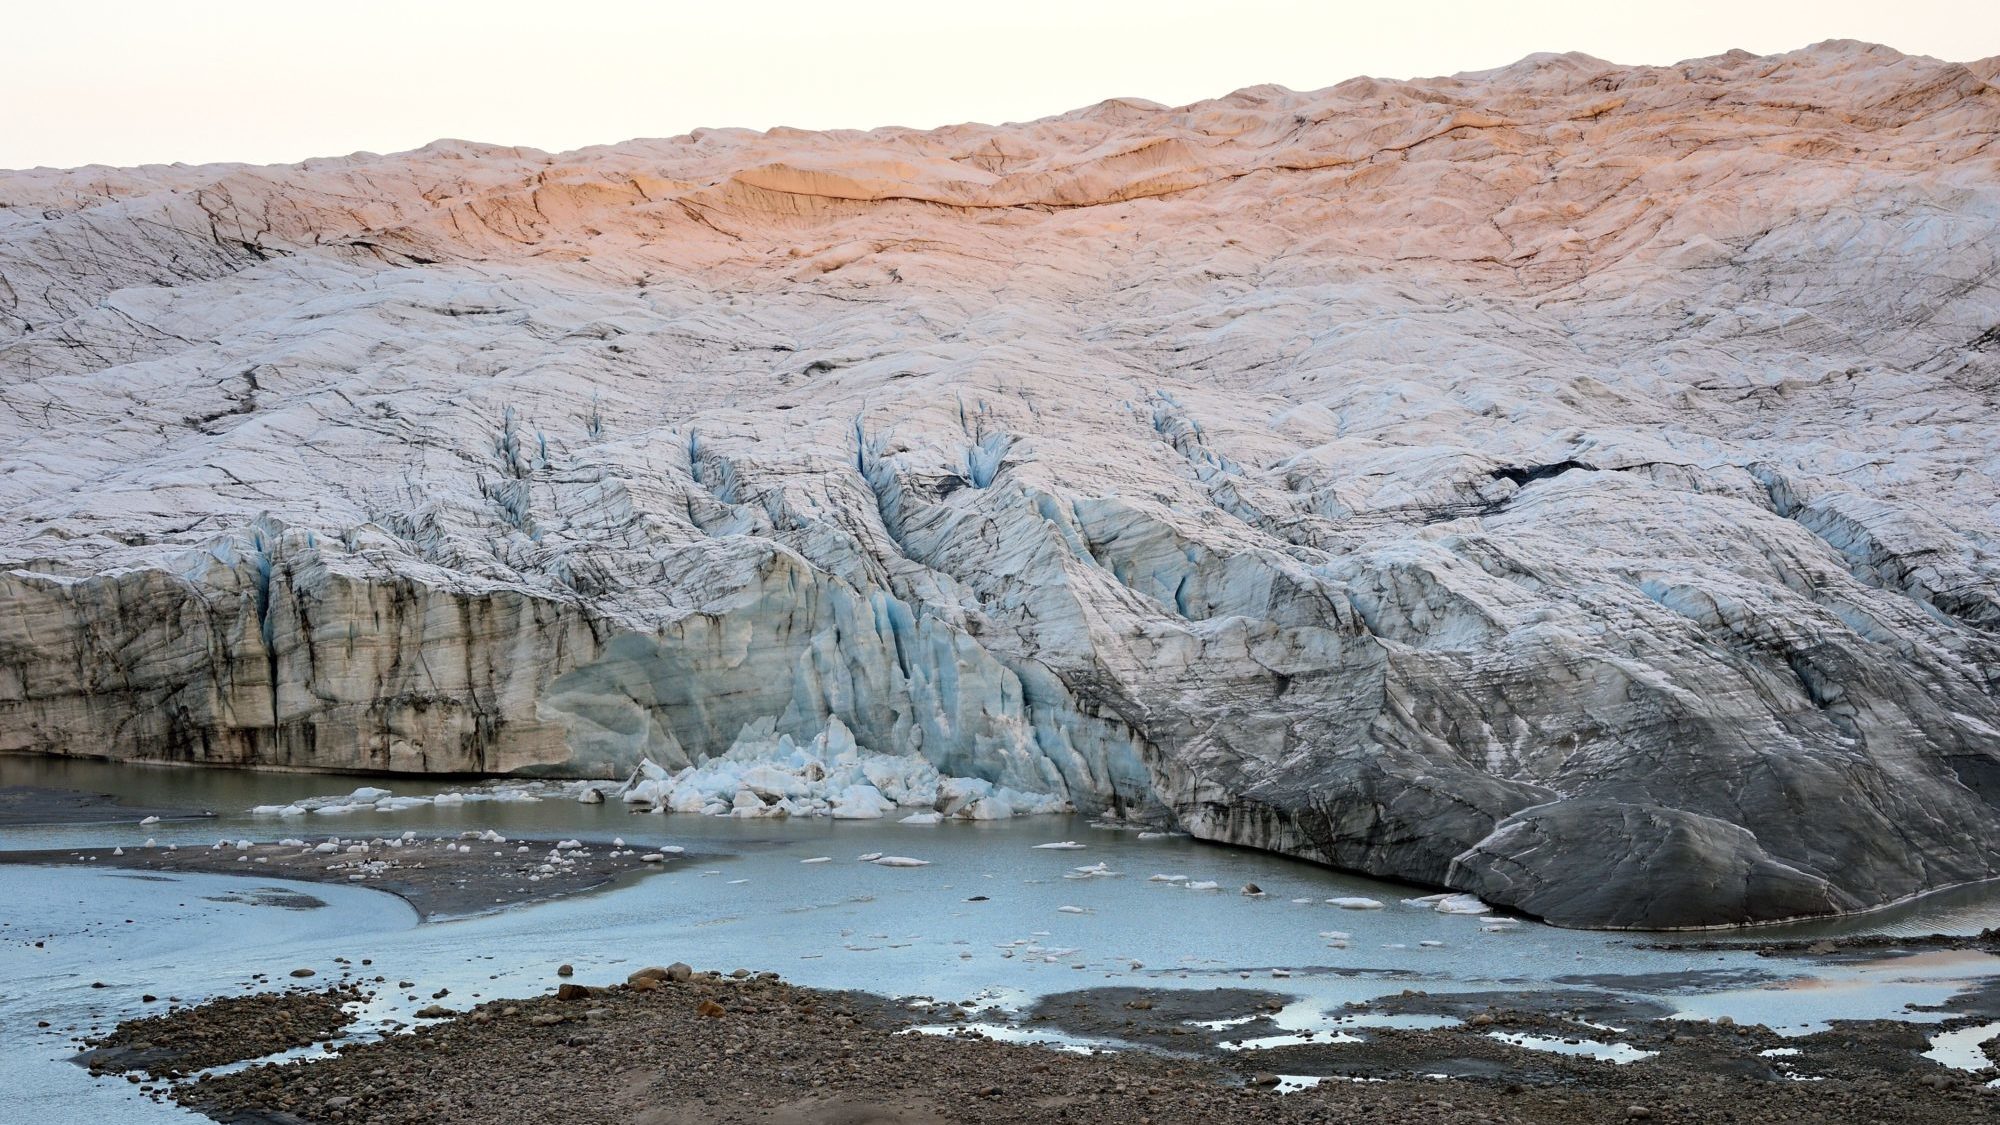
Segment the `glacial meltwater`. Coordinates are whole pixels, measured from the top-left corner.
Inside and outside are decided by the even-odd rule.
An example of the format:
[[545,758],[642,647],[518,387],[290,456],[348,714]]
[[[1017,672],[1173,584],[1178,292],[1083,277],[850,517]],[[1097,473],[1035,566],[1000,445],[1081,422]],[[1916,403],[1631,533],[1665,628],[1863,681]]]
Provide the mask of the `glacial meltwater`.
[[[456,1006],[552,988],[557,964],[573,964],[579,984],[617,983],[638,966],[683,960],[699,968],[771,970],[801,984],[958,1001],[1005,1013],[1047,994],[1106,984],[1196,989],[1253,987],[1292,998],[1274,1020],[1281,1032],[1331,1042],[1371,1021],[1346,1005],[1409,990],[1443,993],[1544,989],[1662,1002],[1688,1018],[1729,1017],[1795,1034],[1844,1018],[1942,1019],[1926,1009],[2000,972],[2000,957],[1962,952],[1838,959],[1759,956],[1748,950],[1653,950],[1661,935],[1570,931],[1498,915],[1440,913],[1428,889],[1385,883],[1263,854],[1053,815],[935,824],[634,814],[623,804],[554,799],[428,804],[396,811],[273,817],[247,811],[375,785],[401,794],[476,793],[481,783],[169,768],[0,757],[0,783],[111,793],[136,807],[213,810],[213,818],[0,827],[4,849],[62,849],[98,859],[64,867],[0,865],[0,1121],[188,1120],[195,1115],[149,1100],[121,1078],[95,1078],[70,1062],[79,1037],[162,1007],[142,995],[191,1001],[285,984],[292,969],[312,968],[321,982],[368,961],[363,979],[384,978],[353,1034],[371,1035],[388,1019],[408,1021],[442,989]],[[422,923],[404,900],[364,886],[243,876],[140,872],[114,866],[113,848],[211,847],[219,841],[453,835],[469,829],[643,851],[679,848],[656,874],[636,874],[590,893]],[[2000,894],[1975,887],[1855,918],[1756,930],[1756,936],[1969,933],[2000,924]],[[1619,1045],[1617,1020],[1596,1017],[1579,1041],[1522,1044],[1590,1054],[1621,1066],[1644,1056]],[[856,860],[873,852],[925,861],[901,868]],[[1101,1046],[1042,1032],[1065,1050]]]

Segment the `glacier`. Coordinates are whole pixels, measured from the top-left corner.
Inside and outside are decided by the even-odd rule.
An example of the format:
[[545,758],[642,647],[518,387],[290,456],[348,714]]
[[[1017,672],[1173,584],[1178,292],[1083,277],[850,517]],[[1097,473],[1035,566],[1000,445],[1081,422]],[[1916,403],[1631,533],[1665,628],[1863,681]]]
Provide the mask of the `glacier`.
[[1856,912],[2000,873],[2000,63],[1953,63],[1837,40],[1793,52],[1634,68],[1571,53],[1448,78],[1352,80],[1317,92],[1260,86],[1180,108],[1121,98],[1032,123],[825,132],[721,129],[561,153],[460,141],[272,166],[174,165],[0,171],[0,751],[229,766],[614,782],[653,762],[660,807],[894,815],[1063,807],[1442,889],[1565,925],[1672,929]]

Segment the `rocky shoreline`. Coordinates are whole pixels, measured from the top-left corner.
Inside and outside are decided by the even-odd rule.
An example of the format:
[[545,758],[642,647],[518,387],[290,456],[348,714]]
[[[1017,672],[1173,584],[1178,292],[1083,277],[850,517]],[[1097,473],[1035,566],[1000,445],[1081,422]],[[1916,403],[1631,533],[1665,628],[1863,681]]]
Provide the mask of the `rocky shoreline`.
[[[1416,992],[1370,1004],[1376,1015],[1449,1010],[1464,1022],[1426,1030],[1365,1027],[1260,1048],[1284,995],[1258,990],[1091,989],[1045,998],[1021,1014],[799,987],[766,972],[696,973],[676,965],[635,971],[622,986],[587,988],[552,972],[550,995],[489,1001],[461,1011],[434,1007],[419,1028],[375,1041],[342,1045],[329,1057],[197,1078],[153,1091],[221,1121],[323,1125],[541,1122],[559,1105],[565,1121],[584,1123],[779,1122],[1332,1122],[1752,1122],[1892,1121],[1949,1123],[1992,1120],[2000,1095],[1981,1086],[2000,1071],[1956,1071],[1922,1056],[1929,1032],[1991,1018],[1990,1003],[1969,1004],[1941,1025],[1853,1020],[1814,1035],[1781,1038],[1767,1028],[1661,1018],[1605,992],[1431,997]],[[193,1022],[212,1041],[240,1022],[240,1058],[258,1057],[270,1025],[255,997],[195,1006],[115,1032],[106,1041],[165,1036],[160,1023]],[[1651,1056],[1630,1066],[1522,1046],[1533,1037],[1576,1045],[1616,1018],[1619,1038]],[[1035,1032],[1064,1047],[996,1041]]]
[[173,1006],[160,1015],[122,1021],[109,1035],[90,1039],[76,1061],[98,1075],[143,1071],[156,1078],[179,1078],[212,1067],[331,1041],[356,1019],[353,1007],[368,997],[358,985],[343,983],[322,989],[296,989],[234,997],[221,997],[188,1007]]

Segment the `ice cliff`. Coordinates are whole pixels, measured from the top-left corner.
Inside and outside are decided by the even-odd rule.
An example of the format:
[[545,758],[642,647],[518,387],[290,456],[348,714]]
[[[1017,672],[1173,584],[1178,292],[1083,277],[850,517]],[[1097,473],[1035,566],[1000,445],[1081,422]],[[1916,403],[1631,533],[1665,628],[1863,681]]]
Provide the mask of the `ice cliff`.
[[920,757],[936,775],[1462,892],[1569,925],[1689,926],[1851,911],[2000,872],[2000,61],[1955,64],[1839,41],[1776,57],[1729,54],[1660,68],[1542,55],[1494,72],[1409,82],[1357,79],[1311,94],[1264,86],[1184,108],[1117,100],[1031,124],[829,133],[718,130],[559,154],[457,142],[277,167],[179,166],[0,172],[0,750],[219,764],[624,778],[643,758],[685,777],[746,739],[781,757],[849,731],[850,761]]

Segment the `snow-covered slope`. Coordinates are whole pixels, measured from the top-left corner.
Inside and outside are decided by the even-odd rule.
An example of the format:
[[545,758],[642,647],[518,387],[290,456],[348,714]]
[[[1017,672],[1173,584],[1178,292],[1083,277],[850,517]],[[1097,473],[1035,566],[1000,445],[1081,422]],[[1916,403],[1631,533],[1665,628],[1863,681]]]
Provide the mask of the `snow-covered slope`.
[[1670,927],[1851,910],[2000,871],[2000,70],[1833,42],[1791,54],[1630,69],[1571,54],[1443,80],[1348,82],[1314,94],[1260,87],[1182,109],[1118,100],[1034,124],[836,133],[714,131],[557,155],[455,142],[286,167],[184,166],[0,173],[0,750],[297,767],[624,776],[644,756],[676,769],[756,738],[800,745],[842,727],[866,753],[922,755],[940,774],[1181,824],[1198,835],[1454,888],[1570,924]]

